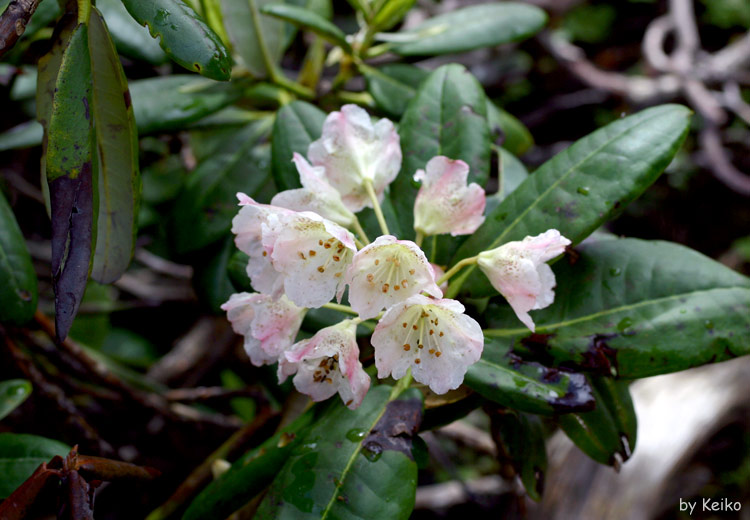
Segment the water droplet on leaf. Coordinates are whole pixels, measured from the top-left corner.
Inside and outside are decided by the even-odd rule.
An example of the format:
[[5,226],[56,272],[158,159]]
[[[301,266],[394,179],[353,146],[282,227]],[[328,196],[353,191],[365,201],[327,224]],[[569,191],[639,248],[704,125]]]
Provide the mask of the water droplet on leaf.
[[633,321],[630,317],[625,317],[617,324],[617,328],[620,332],[624,332],[625,330],[633,325]]
[[614,277],[615,276],[619,276],[621,273],[622,272],[620,268],[614,267],[616,268],[611,268],[609,271],[610,275]]
[[586,196],[589,194],[589,188],[587,187],[579,187],[577,190],[578,193],[583,195]]
[[362,440],[367,434],[369,430],[359,428],[355,428],[350,430],[346,434],[346,438],[353,442],[358,442]]

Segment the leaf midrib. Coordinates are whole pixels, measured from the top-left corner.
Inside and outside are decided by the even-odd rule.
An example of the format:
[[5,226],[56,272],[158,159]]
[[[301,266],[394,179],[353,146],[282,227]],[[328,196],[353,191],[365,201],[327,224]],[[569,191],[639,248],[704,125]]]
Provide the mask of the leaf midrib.
[[[584,316],[547,325],[541,325],[536,327],[536,333],[538,334],[592,320],[608,315],[633,309],[662,303],[678,299],[703,293],[718,291],[727,291],[744,290],[750,292],[750,287],[736,286],[722,287],[692,291],[635,303],[612,308]],[[489,329],[495,331],[489,337],[494,338],[509,337],[530,332],[528,328],[519,328],[515,329]]]

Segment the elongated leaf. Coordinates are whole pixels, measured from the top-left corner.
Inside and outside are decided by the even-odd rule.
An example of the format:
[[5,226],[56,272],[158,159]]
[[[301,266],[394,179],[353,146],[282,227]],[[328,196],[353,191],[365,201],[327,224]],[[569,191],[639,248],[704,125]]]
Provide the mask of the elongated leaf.
[[415,95],[421,81],[428,76],[429,72],[412,65],[404,64],[390,64],[377,68],[361,65],[360,69],[367,80],[368,90],[373,97],[378,107],[385,111],[391,116],[400,117],[405,111],[409,102]]
[[371,25],[378,31],[384,31],[388,30],[400,21],[409,11],[415,3],[415,0],[387,0],[375,15]]
[[258,447],[249,451],[233,464],[229,470],[203,490],[194,500],[183,516],[183,520],[212,520],[216,518],[226,518],[248,502],[273,480],[291,454],[301,443],[307,428],[313,420],[313,410],[310,410],[281,431],[270,438]]
[[228,236],[223,240],[201,252],[201,261],[193,263],[195,267],[195,274],[193,278],[193,282],[200,301],[209,307],[212,312],[219,315],[224,313],[220,307],[235,292],[233,284],[228,272],[228,266],[232,253],[237,249],[231,236]]
[[499,136],[502,141],[502,147],[516,155],[521,155],[527,151],[534,143],[533,138],[528,129],[515,117],[488,99],[487,104],[487,117],[492,133]]
[[7,497],[30,476],[41,463],[49,461],[53,456],[64,456],[71,450],[67,446],[57,441],[33,435],[24,434],[0,433],[0,477],[0,499]]
[[547,18],[545,13],[539,8],[525,4],[508,2],[482,4],[455,10],[432,18],[418,26],[402,33],[415,35],[415,39],[411,42],[394,45],[393,50],[400,55],[435,55],[459,52],[521,40],[533,35],[543,27]]
[[0,193],[0,303],[0,322],[4,323],[23,324],[31,320],[36,310],[38,295],[36,274],[24,239],[13,212],[1,191]]
[[229,80],[231,75],[231,59],[227,50],[221,40],[206,24],[192,8],[182,0],[121,0],[130,14],[139,24],[147,26],[153,38],[159,37],[161,47],[172,60],[189,70],[195,71],[209,78],[222,81]]
[[21,379],[14,379],[0,382],[0,421],[9,414],[22,403],[26,400],[32,391],[32,387],[29,381]]
[[481,85],[463,66],[454,64],[438,68],[425,79],[415,97],[410,103],[401,121],[399,132],[404,153],[401,171],[391,187],[391,199],[399,217],[404,239],[413,235],[413,206],[419,186],[412,178],[418,169],[423,169],[431,158],[440,155],[465,161],[470,167],[469,182],[476,182],[482,185],[488,180],[490,165],[490,146],[489,129],[486,119],[486,99]]
[[316,422],[287,461],[270,487],[258,510],[256,519],[297,519],[371,518],[375,511],[378,517],[397,520],[408,518],[414,506],[417,466],[411,455],[411,436],[416,433],[421,419],[421,394],[415,389],[408,390],[395,400],[390,399],[391,387],[381,385],[371,389],[360,407],[353,412],[338,404]]
[[52,236],[52,268],[55,297],[55,321],[58,338],[65,338],[74,318],[86,287],[95,234],[95,207],[96,181],[93,174],[93,130],[90,109],[92,102],[92,86],[91,66],[88,43],[88,27],[82,23],[76,27],[62,57],[51,108],[47,138],[46,172],[50,193]]
[[308,9],[292,5],[280,4],[276,3],[263,6],[260,11],[264,14],[289,22],[295,25],[311,31],[317,34],[328,41],[343,48],[351,53],[351,47],[346,40],[346,35],[334,24],[313,11]]
[[[529,235],[536,235],[554,227],[576,244],[615,215],[653,183],[669,163],[681,145],[688,130],[689,109],[678,105],[665,105],[648,109],[610,124],[583,138],[544,164],[490,214],[483,225],[464,243],[454,257],[454,262],[513,240],[520,240]],[[490,295],[493,291],[486,278],[472,265],[457,277],[447,294],[452,295],[464,280],[463,289],[475,296]]]
[[626,378],[638,378],[677,371],[750,353],[747,331],[750,326],[750,280],[701,254],[673,243],[611,238],[578,246],[580,255],[574,263],[564,260],[553,265],[557,280],[555,303],[546,309],[531,312],[537,325],[536,335],[522,327],[507,306],[491,307],[486,314],[489,324],[497,329],[487,333],[508,345],[546,356],[558,363]]
[[541,500],[544,487],[544,476],[547,466],[547,462],[544,429],[540,419],[536,416],[501,409],[490,411],[492,437],[498,449],[498,458],[502,465],[501,472],[506,478],[515,474],[519,476],[529,496],[536,501]]
[[266,78],[269,74],[266,65],[261,45],[265,46],[268,58],[274,64],[279,63],[285,47],[285,25],[283,21],[260,13],[260,9],[267,5],[278,0],[220,0],[226,30],[235,52],[239,55],[246,68],[254,76],[258,78]]
[[162,64],[167,60],[167,56],[161,48],[158,41],[151,37],[147,28],[141,25],[131,17],[121,0],[97,0],[96,6],[103,16],[110,33],[111,37],[120,53],[131,58],[145,61],[154,65]]
[[562,416],[558,419],[560,426],[569,438],[585,453],[599,463],[618,466],[629,458],[634,447],[636,427],[636,420],[632,402],[625,382],[617,382],[600,378],[593,386],[597,405],[595,410],[585,413]]
[[94,116],[97,147],[99,156],[98,165],[99,205],[96,244],[91,275],[94,280],[106,284],[114,282],[125,272],[134,253],[137,219],[141,184],[138,161],[138,138],[130,95],[123,69],[113,43],[109,37],[105,23],[98,10],[93,7],[89,25],[90,37],[89,45],[91,56],[93,79],[92,111]]
[[306,156],[310,143],[320,137],[326,114],[313,105],[302,101],[295,101],[281,108],[277,114],[272,133],[272,169],[275,181],[279,190],[286,190],[300,187],[299,175],[292,161],[293,154],[296,152]]
[[218,111],[237,100],[242,94],[241,86],[233,84],[218,84],[210,80],[190,75],[173,75],[129,82],[135,116],[140,135],[182,129],[189,124]]
[[568,372],[546,367],[538,363],[526,362],[511,352],[506,343],[496,340],[485,340],[485,348],[481,359],[475,364],[469,367],[464,384],[480,393],[486,398],[508,407],[528,412],[549,415],[575,411],[590,410],[594,405],[591,389],[582,374]]
[[529,175],[524,165],[512,154],[503,148],[493,145],[493,151],[498,155],[498,191],[495,193],[486,197],[486,203],[485,214],[492,214],[496,207],[521,184]]
[[247,125],[237,130],[231,129],[224,142],[209,159],[202,161],[189,178],[175,205],[173,237],[177,251],[182,254],[198,249],[214,242],[227,235],[231,225],[231,221],[238,211],[236,193],[242,191],[253,197],[265,185],[270,176],[270,151],[268,145],[259,145],[259,141],[270,129],[270,120]]

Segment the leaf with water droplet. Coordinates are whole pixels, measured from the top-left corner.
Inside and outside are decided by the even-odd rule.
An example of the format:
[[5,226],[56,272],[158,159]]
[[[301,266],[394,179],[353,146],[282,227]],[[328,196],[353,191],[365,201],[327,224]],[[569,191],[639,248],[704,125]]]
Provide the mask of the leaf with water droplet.
[[0,382],[0,421],[27,399],[33,389],[29,381],[21,379],[14,379]]
[[578,187],[577,190],[578,193],[583,195],[586,196],[589,194],[589,190],[590,191],[588,187]]

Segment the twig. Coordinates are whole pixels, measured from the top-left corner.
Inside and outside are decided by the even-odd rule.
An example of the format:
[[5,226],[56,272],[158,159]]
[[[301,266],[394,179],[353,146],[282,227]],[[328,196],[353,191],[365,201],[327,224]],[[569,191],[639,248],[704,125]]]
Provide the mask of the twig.
[[0,17],[0,58],[12,48],[25,31],[27,23],[36,10],[40,0],[12,0]]
[[517,486],[496,475],[492,475],[464,482],[454,481],[418,487],[416,495],[415,509],[426,509],[435,510],[444,509],[471,501],[474,496],[481,495],[500,495],[504,493],[517,492]]
[[164,395],[167,400],[184,402],[205,401],[220,399],[229,399],[239,397],[250,397],[257,401],[265,402],[266,398],[264,394],[260,389],[251,387],[239,389],[228,389],[221,387],[199,387],[195,388],[180,388],[167,391]]
[[720,134],[716,126],[709,124],[701,130],[699,137],[700,146],[708,158],[708,162],[711,166],[717,178],[736,192],[746,196],[750,196],[750,177],[737,169],[731,162],[728,157],[725,149],[722,144]]
[[436,433],[448,437],[477,451],[493,456],[497,456],[497,448],[495,443],[492,438],[488,433],[462,421],[456,421],[437,430]]

